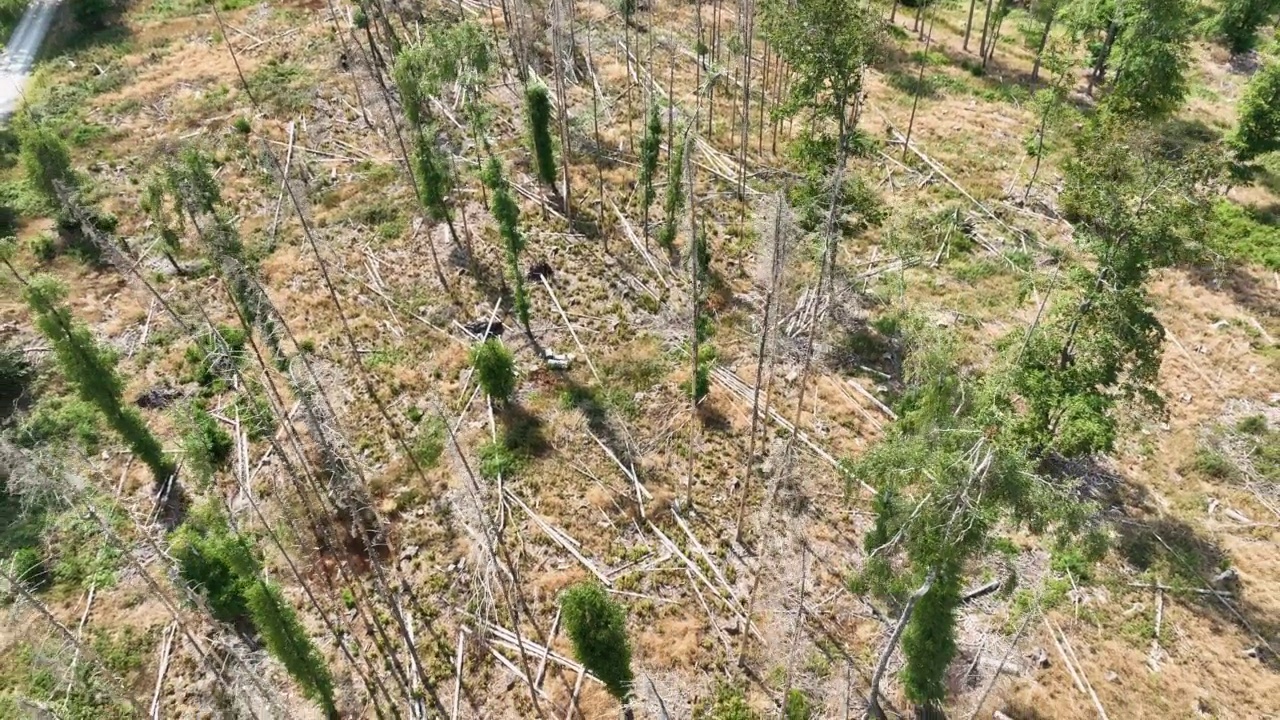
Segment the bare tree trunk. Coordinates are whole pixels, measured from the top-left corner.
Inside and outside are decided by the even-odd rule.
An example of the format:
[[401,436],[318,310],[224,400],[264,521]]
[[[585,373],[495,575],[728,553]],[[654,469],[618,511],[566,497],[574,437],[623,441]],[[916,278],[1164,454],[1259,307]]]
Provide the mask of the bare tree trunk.
[[[604,150],[599,128],[599,98],[593,82],[592,91],[592,112],[594,139],[596,147],[593,156],[595,168],[597,170],[598,194],[599,198],[598,202],[597,215],[600,223],[604,223],[605,213],[604,207],[605,195],[600,157]],[[590,28],[587,33],[586,48],[588,68],[594,77]],[[601,232],[604,252],[608,254],[608,243],[609,231]],[[628,103],[630,92],[630,81],[628,77]],[[628,120],[630,124],[630,107],[628,107]],[[628,138],[631,138],[629,126]]]
[[981,37],[980,40],[980,56],[983,60],[985,65],[985,59],[987,52],[987,44],[993,7],[994,3],[998,0],[987,0],[985,10]]
[[1031,75],[1031,82],[1037,82],[1039,73],[1045,48],[1046,48],[1057,11],[1057,5],[1055,4],[1051,11],[1047,19],[1037,47],[1033,68]]
[[898,622],[894,628],[886,645],[882,652],[872,677],[870,686],[867,709],[867,716],[879,720],[885,720],[885,714],[879,703],[880,684],[896,647],[917,603],[931,588],[937,572],[930,570],[923,584],[912,593],[905,606]]
[[[567,223],[572,227],[572,206],[570,186],[571,164],[571,149],[570,145],[567,108],[568,100],[564,79],[566,56],[563,50],[564,40],[564,28],[566,21],[571,26],[573,22],[573,13],[571,0],[556,0],[554,4],[553,50],[560,136],[563,171],[563,189],[564,209]],[[572,63],[573,49],[571,44],[567,54],[567,60]],[[569,8],[564,6],[569,2]]]
[[977,0],[970,0],[967,22],[966,22],[963,45],[963,49],[967,51],[970,39],[974,16],[975,8]]
[[758,111],[757,134],[757,154],[763,154],[764,116],[770,82],[770,66],[771,53],[767,39],[763,43],[763,66],[760,95],[761,95]]
[[785,262],[785,242],[782,236],[783,226],[784,198],[779,192],[776,197],[771,239],[772,253],[769,284],[762,313],[760,339],[758,348],[755,380],[753,389],[751,419],[748,449],[744,464],[743,479],[735,524],[734,540],[740,543],[747,499],[754,474],[756,441],[760,420],[759,402],[761,385],[764,379],[766,359],[770,354],[768,344],[773,321],[772,312],[775,296]]
[[1119,30],[1118,21],[1112,20],[1108,27],[1104,43],[1090,75],[1087,87],[1087,94],[1092,96],[1095,86],[1104,79],[1108,60]]
[[925,42],[924,51],[919,63],[917,83],[913,97],[912,107],[906,132],[904,137],[902,158],[905,163],[909,147],[920,96],[923,92],[923,82],[928,53],[931,46],[932,31],[936,15],[931,14],[929,21],[928,33]]
[[[682,174],[687,174],[690,232],[690,261],[692,281],[691,294],[691,327],[692,373],[690,380],[691,416],[688,455],[688,472],[686,478],[685,506],[692,509],[692,488],[695,471],[696,449],[699,422],[698,415],[698,383],[700,339],[698,330],[700,305],[701,245],[703,241],[699,231],[696,206],[696,173],[693,157],[695,149],[687,132],[684,142],[685,150],[683,158],[685,164]],[[695,134],[697,126],[697,110],[690,126]]]

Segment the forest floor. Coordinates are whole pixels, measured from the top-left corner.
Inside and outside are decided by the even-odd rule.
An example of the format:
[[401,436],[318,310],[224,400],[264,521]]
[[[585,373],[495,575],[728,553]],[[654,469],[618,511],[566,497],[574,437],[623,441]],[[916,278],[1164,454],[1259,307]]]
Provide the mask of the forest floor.
[[[963,7],[941,12],[917,83],[923,45],[904,6],[892,34],[893,53],[870,72],[861,126],[879,147],[850,164],[891,210],[887,223],[839,246],[835,294],[823,314],[793,462],[782,461],[790,432],[774,418],[764,422],[765,487],[748,486],[743,540],[734,540],[760,334],[762,234],[786,160],[787,130],[752,118],[745,222],[734,194],[739,96],[728,48],[712,106],[696,95],[693,6],[662,4],[628,34],[611,6],[581,1],[576,7],[577,76],[568,79],[573,227],[534,179],[522,138],[521,97],[504,41],[491,138],[520,191],[530,265],[543,260],[555,270],[548,283],[530,282],[532,338],[505,321],[522,376],[511,407],[487,407],[470,374],[468,322],[489,316],[499,295],[504,256],[477,181],[456,192],[459,228],[475,246],[481,272],[474,276],[444,227],[423,220],[399,155],[400,108],[389,107],[356,42],[325,2],[222,3],[226,38],[202,2],[143,0],[131,4],[120,28],[78,38],[59,27],[27,97],[73,146],[74,158],[163,297],[183,314],[234,324],[236,310],[214,274],[175,274],[156,248],[138,201],[143,180],[187,143],[214,154],[218,178],[269,295],[322,380],[340,434],[391,528],[390,571],[417,631],[430,694],[465,718],[533,717],[499,584],[504,573],[481,540],[495,520],[503,525],[526,608],[520,635],[553,650],[539,692],[553,715],[566,718],[572,695],[583,718],[614,717],[617,704],[593,678],[580,679],[558,620],[556,593],[574,581],[597,576],[629,610],[639,718],[692,718],[745,674],[744,694],[762,717],[774,714],[788,688],[802,689],[822,718],[856,717],[892,618],[847,586],[872,519],[868,492],[846,482],[838,461],[858,456],[892,422],[893,343],[878,320],[908,308],[957,333],[969,362],[983,364],[1004,332],[1028,324],[1056,282],[1052,254],[1071,251],[1071,229],[1053,210],[1066,141],[1054,133],[1030,203],[1018,203],[1032,167],[1024,149],[1035,128],[1031,58],[1012,17],[989,69],[974,74],[975,53],[963,50]],[[950,717],[1077,718],[1132,718],[1280,716],[1280,498],[1280,478],[1256,473],[1242,420],[1261,414],[1280,429],[1280,269],[1244,259],[1162,272],[1153,290],[1169,338],[1159,381],[1168,405],[1163,417],[1134,417],[1118,451],[1085,469],[1114,546],[1099,566],[1025,536],[1014,558],[968,569],[971,588],[1016,571],[1018,586],[965,604],[948,708]],[[199,717],[210,681],[179,637],[157,688],[171,617],[138,572],[72,509],[49,521],[67,571],[43,597],[60,620],[112,658],[137,697],[157,696],[163,717]],[[689,277],[684,264],[644,250],[633,190],[648,71],[675,100],[676,121],[699,120],[696,207],[710,220],[717,365],[712,391],[695,417],[680,384],[688,381]],[[25,219],[18,265],[63,279],[74,314],[118,352],[129,399],[162,385],[193,394],[185,356],[190,343],[137,281],[62,253],[42,261],[53,223]],[[798,243],[782,287],[768,406],[789,422],[801,397],[806,322],[819,249]],[[1215,47],[1196,45],[1192,96],[1178,123],[1188,142],[1229,132],[1247,74]],[[292,523],[286,468],[271,451],[267,432],[244,444],[251,497],[268,511],[262,524],[232,478],[192,493],[223,497],[250,530]],[[18,602],[0,625],[0,687],[32,687],[30,667],[66,667],[61,639]],[[151,507],[149,475],[112,440],[101,439],[75,461],[84,484],[142,517]],[[1232,191],[1231,222],[1274,244],[1280,202],[1270,176]],[[43,345],[12,278],[0,276],[0,338],[42,356]],[[909,255],[901,238],[932,231],[947,216],[963,222],[976,244]],[[501,436],[513,457],[504,478],[475,494],[468,478],[480,448]],[[161,438],[177,438],[182,403],[144,413]],[[231,389],[213,399],[213,414],[238,430],[244,401]],[[322,642],[355,717],[354,682],[332,642]],[[734,8],[704,6],[702,24],[735,34]],[[288,676],[257,650],[254,672],[286,689]],[[273,572],[300,608],[302,593],[266,546]],[[1239,574],[1227,596],[1203,591],[1226,568]],[[468,0],[460,7],[489,29],[497,11]],[[548,370],[542,351],[576,355],[569,371]],[[153,552],[134,554],[163,584],[166,566]],[[68,390],[47,378],[33,412]],[[472,178],[476,148],[466,143],[456,162]],[[202,254],[193,236],[178,259],[196,267]],[[908,151],[899,139],[913,113],[913,88],[920,92]],[[332,560],[298,546],[316,575]],[[454,428],[467,463],[449,448],[442,422]],[[1088,109],[1083,75],[1070,100]],[[331,592],[320,601],[341,615],[343,598]],[[364,390],[367,377],[396,429]],[[316,232],[310,243],[290,194]],[[316,713],[298,696],[288,715]],[[22,168],[10,167],[3,181],[16,188]],[[905,705],[894,681],[888,698]]]

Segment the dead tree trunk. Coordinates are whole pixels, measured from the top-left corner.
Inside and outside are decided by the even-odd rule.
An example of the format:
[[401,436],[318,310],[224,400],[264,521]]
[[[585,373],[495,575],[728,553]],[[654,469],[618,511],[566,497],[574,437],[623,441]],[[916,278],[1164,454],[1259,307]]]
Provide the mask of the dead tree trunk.
[[902,158],[905,163],[909,147],[920,96],[923,92],[923,82],[927,59],[931,44],[933,25],[936,18],[935,14],[930,15],[928,33],[925,40],[924,51],[919,63],[917,82],[913,98],[911,113],[903,144],[903,153]]
[[928,574],[923,584],[909,597],[898,622],[894,628],[886,645],[882,652],[872,677],[870,687],[866,712],[868,717],[877,720],[885,720],[885,714],[879,703],[880,684],[888,667],[889,662],[916,605],[921,598],[931,589],[936,573],[931,570]]
[[785,208],[783,195],[779,192],[776,197],[770,244],[772,253],[769,282],[762,313],[760,338],[752,400],[751,421],[748,449],[744,464],[743,477],[735,524],[735,541],[740,543],[747,499],[754,474],[756,442],[760,420],[760,410],[759,406],[761,386],[764,379],[766,362],[771,356],[769,349],[769,339],[773,321],[772,314],[775,296],[785,262],[785,241],[783,237],[783,217]]

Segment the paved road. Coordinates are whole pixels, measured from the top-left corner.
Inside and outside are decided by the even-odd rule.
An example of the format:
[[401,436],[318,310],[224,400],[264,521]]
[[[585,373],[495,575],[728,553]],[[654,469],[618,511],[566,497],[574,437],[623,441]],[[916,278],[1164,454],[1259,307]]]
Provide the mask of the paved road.
[[22,90],[56,13],[60,0],[32,0],[0,57],[0,120],[6,120],[17,108],[20,102]]

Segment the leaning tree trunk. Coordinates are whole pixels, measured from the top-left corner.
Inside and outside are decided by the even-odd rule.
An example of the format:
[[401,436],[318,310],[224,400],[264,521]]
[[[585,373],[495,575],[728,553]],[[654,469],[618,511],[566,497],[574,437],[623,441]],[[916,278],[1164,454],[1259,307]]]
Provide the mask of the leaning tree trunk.
[[877,720],[886,720],[886,716],[879,703],[880,685],[882,681],[890,660],[918,602],[931,588],[936,576],[936,572],[931,570],[922,585],[914,591],[907,601],[900,618],[882,652],[871,680],[866,713],[868,717]]
[[1046,21],[1037,49],[1032,72],[1031,77],[1032,83],[1037,81],[1043,57],[1043,54],[1048,42],[1057,10],[1056,4]]

